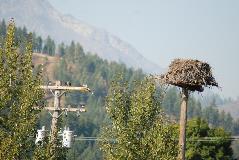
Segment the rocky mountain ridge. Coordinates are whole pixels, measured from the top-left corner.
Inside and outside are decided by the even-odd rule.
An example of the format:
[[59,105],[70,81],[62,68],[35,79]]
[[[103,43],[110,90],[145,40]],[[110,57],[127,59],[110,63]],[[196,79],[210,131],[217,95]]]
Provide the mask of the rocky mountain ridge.
[[129,67],[140,68],[143,66],[143,70],[148,73],[158,73],[162,72],[162,68],[155,64],[151,62],[144,57],[134,48],[126,42],[102,29],[97,28],[90,25],[71,16],[64,15],[58,11],[46,0],[0,0],[0,18],[3,18],[7,20],[13,18],[18,26],[26,26],[30,31],[34,31],[44,37],[49,35],[58,42],[64,42],[68,43],[73,40],[78,42],[82,45],[85,50],[96,54],[100,57],[108,60],[126,64]]

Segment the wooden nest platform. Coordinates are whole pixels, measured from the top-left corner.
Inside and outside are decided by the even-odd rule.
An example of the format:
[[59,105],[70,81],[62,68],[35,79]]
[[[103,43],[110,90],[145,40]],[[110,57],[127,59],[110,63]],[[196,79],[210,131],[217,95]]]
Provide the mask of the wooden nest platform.
[[216,82],[214,77],[213,77],[210,65],[207,63],[196,60],[188,59],[176,59],[174,60],[173,60],[169,67],[169,69],[167,73],[161,76],[161,80],[165,83],[173,85],[180,87],[185,88],[192,91],[197,91],[201,92],[205,89],[202,87],[209,87],[214,86],[218,87],[218,83]]

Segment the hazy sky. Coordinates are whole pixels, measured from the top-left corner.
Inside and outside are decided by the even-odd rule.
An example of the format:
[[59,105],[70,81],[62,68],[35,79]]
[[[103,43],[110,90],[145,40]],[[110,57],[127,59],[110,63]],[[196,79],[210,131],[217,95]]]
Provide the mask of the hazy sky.
[[76,18],[99,28],[102,28],[128,42],[133,46],[144,56],[148,59],[158,64],[163,67],[167,67],[172,59],[177,58],[196,58],[210,63],[214,70],[215,76],[222,88],[222,93],[227,96],[235,97],[239,96],[239,89],[238,85],[239,81],[239,0],[49,0],[54,7],[63,13],[72,15]]

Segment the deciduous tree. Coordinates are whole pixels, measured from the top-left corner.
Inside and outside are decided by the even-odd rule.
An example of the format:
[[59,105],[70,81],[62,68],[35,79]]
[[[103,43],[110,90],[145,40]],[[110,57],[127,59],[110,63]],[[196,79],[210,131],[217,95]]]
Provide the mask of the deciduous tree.
[[33,137],[35,132],[35,125],[37,116],[37,112],[33,108],[37,101],[41,99],[43,94],[39,86],[41,81],[38,72],[33,72],[32,63],[32,43],[28,42],[24,52],[22,53],[20,52],[14,42],[14,37],[15,27],[14,22],[10,22],[8,26],[5,42],[0,49],[0,116],[0,159],[8,160],[19,159],[30,159],[34,143]]
[[229,140],[230,134],[225,132],[224,129],[220,128],[209,128],[208,124],[206,121],[202,120],[199,118],[192,120],[188,122],[187,131],[187,137],[188,141],[187,142],[186,159],[189,160],[206,160],[204,159],[213,160],[232,160],[233,158],[232,156],[233,154],[231,146],[231,140]]
[[160,106],[159,97],[154,82],[149,78],[139,83],[136,83],[132,90],[129,90],[129,84],[121,81],[114,82],[109,91],[106,104],[109,121],[110,123],[103,128],[102,135],[103,140],[100,144],[104,154],[104,158],[109,160],[122,159],[135,160],[133,159],[150,160],[158,159],[161,160],[174,160],[177,156],[177,145],[178,143],[176,139],[175,128],[168,122],[163,114]]

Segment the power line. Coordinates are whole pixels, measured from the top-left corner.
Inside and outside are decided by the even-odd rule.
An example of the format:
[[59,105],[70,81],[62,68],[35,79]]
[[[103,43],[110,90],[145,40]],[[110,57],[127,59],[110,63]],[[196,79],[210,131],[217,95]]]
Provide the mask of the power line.
[[[185,141],[191,141],[206,142],[211,142],[221,140],[228,140],[235,141],[239,140],[239,136],[232,136],[230,137],[201,137],[197,139],[198,138],[191,138],[190,140],[190,138]],[[101,137],[99,137],[77,137],[76,136],[75,141],[115,141],[116,143],[117,139],[99,138]],[[177,140],[179,139],[174,139]]]

